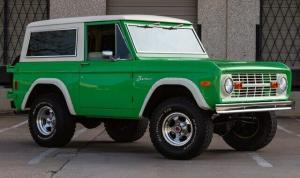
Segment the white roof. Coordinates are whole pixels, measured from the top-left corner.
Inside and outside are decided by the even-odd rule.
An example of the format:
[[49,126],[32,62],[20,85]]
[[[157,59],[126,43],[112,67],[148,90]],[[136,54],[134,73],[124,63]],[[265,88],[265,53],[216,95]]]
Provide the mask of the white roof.
[[79,23],[88,22],[101,21],[120,20],[132,20],[145,21],[162,22],[181,23],[187,24],[191,24],[192,23],[186,20],[169,17],[160,16],[148,15],[105,15],[103,16],[95,16],[79,17],[61,18],[57,19],[45,20],[41,21],[33,22],[28,25],[29,27],[40,26],[53,25],[62,24]]

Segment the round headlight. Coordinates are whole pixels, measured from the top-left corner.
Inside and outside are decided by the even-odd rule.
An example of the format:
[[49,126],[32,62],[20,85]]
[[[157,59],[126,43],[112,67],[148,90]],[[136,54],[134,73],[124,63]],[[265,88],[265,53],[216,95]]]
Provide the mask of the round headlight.
[[229,94],[232,93],[233,89],[233,82],[231,78],[226,78],[224,82],[224,88],[225,92]]
[[278,79],[278,85],[279,83],[278,89],[278,93],[282,94],[283,93],[286,91],[287,87],[287,80],[284,76],[280,76]]

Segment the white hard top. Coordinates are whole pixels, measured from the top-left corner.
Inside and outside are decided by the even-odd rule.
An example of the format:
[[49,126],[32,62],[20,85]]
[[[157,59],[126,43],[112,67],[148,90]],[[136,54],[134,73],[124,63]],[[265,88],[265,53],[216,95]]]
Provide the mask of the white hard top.
[[77,23],[92,22],[101,21],[120,20],[130,20],[145,21],[162,22],[181,23],[187,24],[191,24],[192,23],[186,20],[169,17],[162,16],[146,15],[105,15],[103,16],[95,16],[79,17],[61,18],[57,19],[45,20],[41,21],[33,22],[28,25],[29,27],[40,26],[53,25],[64,24]]

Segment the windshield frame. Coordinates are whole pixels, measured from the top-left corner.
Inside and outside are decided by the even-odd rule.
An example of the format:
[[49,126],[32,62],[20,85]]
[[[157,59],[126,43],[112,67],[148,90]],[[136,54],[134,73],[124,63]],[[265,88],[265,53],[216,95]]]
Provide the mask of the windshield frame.
[[[207,52],[206,51],[202,43],[194,29],[192,25],[186,24],[165,24],[153,25],[153,27],[151,27],[151,24],[146,24],[130,23],[126,23],[125,25],[131,42],[135,52],[136,52],[137,56],[148,57],[159,57],[157,56],[166,57],[195,57],[208,58]],[[192,30],[193,33],[197,41],[203,52],[204,53],[198,52],[200,53],[188,52],[162,52],[164,51],[159,52],[153,51],[154,52],[148,51],[138,51],[132,35],[129,29],[129,26],[135,26],[143,28],[141,27],[148,26],[146,25],[150,26],[150,28],[171,28],[173,27],[177,29],[187,29]],[[177,26],[179,25],[183,25],[179,27],[177,27]]]

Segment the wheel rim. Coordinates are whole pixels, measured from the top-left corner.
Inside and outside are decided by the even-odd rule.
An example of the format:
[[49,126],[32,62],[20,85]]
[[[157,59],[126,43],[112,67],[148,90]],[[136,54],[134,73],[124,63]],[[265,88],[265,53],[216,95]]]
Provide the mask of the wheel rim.
[[174,146],[182,146],[189,142],[191,140],[193,133],[193,126],[191,121],[189,117],[182,113],[177,112],[169,115],[165,118],[162,127],[162,131],[164,139],[170,144]]
[[56,123],[56,119],[55,114],[52,108],[48,106],[43,106],[39,111],[37,115],[37,119],[36,121],[37,127],[40,133],[46,136],[48,136],[52,134],[54,132]]

